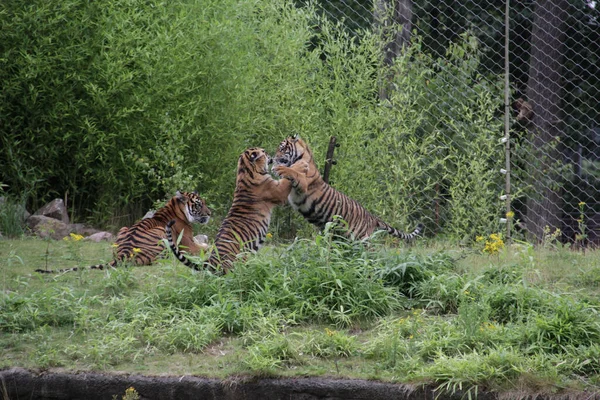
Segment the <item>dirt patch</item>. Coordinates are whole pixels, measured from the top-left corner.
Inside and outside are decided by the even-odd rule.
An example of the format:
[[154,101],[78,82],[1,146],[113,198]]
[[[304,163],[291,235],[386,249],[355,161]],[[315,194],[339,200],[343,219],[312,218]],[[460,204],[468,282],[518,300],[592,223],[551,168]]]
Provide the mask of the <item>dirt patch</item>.
[[[120,400],[128,387],[134,387],[143,399],[187,399],[252,400],[318,400],[387,400],[391,399],[404,400],[428,400],[436,397],[431,388],[414,388],[404,385],[362,380],[316,378],[296,378],[264,379],[234,378],[227,380],[210,379],[192,376],[149,376],[122,374],[35,372],[19,368],[12,368],[0,371],[0,390],[3,400],[36,399],[71,400],[110,400],[116,395]],[[496,395],[479,393],[478,398],[484,400],[496,399]],[[439,399],[461,399],[461,394],[450,396],[440,396]]]

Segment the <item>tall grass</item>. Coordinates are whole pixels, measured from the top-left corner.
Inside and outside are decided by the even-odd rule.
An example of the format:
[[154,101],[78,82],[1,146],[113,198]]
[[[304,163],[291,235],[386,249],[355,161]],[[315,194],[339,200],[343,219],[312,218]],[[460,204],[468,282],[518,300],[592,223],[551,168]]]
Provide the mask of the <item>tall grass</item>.
[[[0,196],[0,233],[12,238],[22,236],[25,232],[25,214],[26,210],[25,205],[25,200],[17,201],[10,197],[6,197]],[[4,194],[2,190],[0,190],[0,195]]]
[[[598,257],[595,252],[579,253],[542,249],[528,253],[533,258],[525,257],[517,246],[492,256],[471,250],[441,250],[435,244],[396,249],[378,239],[358,242],[348,241],[328,229],[311,240],[300,239],[289,245],[270,246],[237,262],[232,273],[222,277],[203,272],[194,272],[169,259],[154,266],[103,271],[84,271],[56,276],[30,276],[29,268],[44,261],[23,253],[25,265],[2,266],[6,282],[0,303],[0,366],[15,365],[44,367],[59,366],[89,369],[128,369],[142,362],[156,372],[178,370],[204,374],[247,373],[259,375],[324,374],[435,384],[440,393],[467,391],[472,395],[488,389],[540,391],[542,385],[550,391],[592,389],[599,383],[600,302],[592,290],[598,290],[593,273]],[[550,274],[556,266],[576,262],[582,271],[557,283],[557,275]]]

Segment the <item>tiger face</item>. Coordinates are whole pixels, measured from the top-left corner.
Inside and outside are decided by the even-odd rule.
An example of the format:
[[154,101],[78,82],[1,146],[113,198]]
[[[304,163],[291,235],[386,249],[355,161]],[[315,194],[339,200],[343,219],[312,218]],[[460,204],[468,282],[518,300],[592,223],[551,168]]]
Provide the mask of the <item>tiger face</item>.
[[284,166],[289,167],[297,161],[303,157],[304,153],[308,151],[306,145],[304,141],[298,137],[294,136],[295,137],[288,137],[279,145],[278,149],[274,158],[274,166]]
[[208,223],[211,215],[211,212],[206,205],[205,201],[200,197],[196,191],[190,192],[177,191],[176,196],[179,205],[183,210],[189,223],[199,223],[204,224]]
[[264,149],[260,148],[249,148],[244,151],[239,159],[238,174],[245,172],[256,173],[263,175],[268,173],[268,165],[271,163],[270,158]]

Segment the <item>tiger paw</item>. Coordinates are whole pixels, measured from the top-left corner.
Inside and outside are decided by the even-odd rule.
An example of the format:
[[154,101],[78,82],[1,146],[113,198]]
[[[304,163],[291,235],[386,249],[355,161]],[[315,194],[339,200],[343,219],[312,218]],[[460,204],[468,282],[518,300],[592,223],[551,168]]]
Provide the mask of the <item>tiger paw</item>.
[[309,165],[307,161],[303,160],[299,160],[301,161],[298,161],[294,164],[292,166],[293,169],[298,172],[305,175],[307,174],[309,169]]
[[281,178],[286,178],[290,179],[291,178],[290,173],[290,168],[285,166],[280,165],[275,167],[274,166],[274,170],[275,174]]

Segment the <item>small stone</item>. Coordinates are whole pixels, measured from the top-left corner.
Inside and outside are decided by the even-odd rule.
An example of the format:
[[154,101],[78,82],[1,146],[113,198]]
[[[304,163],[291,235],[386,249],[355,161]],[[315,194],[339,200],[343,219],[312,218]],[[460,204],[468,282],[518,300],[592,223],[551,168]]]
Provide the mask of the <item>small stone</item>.
[[113,241],[114,235],[108,232],[103,231],[105,232],[98,232],[91,235],[83,239],[87,241],[99,242],[104,240],[105,241]]

